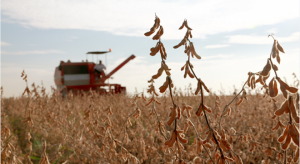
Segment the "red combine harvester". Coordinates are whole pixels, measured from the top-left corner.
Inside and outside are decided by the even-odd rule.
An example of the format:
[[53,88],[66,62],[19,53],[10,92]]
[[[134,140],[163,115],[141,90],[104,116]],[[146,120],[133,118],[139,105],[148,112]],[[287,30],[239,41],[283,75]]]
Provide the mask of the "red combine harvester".
[[[135,58],[135,55],[132,55],[109,73],[106,76],[103,70],[100,75],[94,71],[94,66],[97,65],[93,62],[72,62],[68,61],[68,62],[61,61],[59,66],[55,68],[54,80],[58,90],[60,90],[63,94],[65,96],[67,92],[72,91],[75,95],[79,91],[84,91],[86,92],[90,90],[96,91],[97,93],[102,94],[112,93],[113,94],[118,93],[122,93],[126,94],[126,87],[124,87],[119,84],[113,84],[105,83],[105,81],[109,79],[115,73],[131,60]],[[97,55],[104,54],[111,51],[105,51],[103,52],[88,52],[87,54]]]

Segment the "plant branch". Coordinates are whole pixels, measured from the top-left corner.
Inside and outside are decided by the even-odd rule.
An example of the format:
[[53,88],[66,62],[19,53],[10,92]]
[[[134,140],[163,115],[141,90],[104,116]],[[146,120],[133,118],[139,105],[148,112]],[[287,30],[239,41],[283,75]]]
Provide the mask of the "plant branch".
[[[112,138],[113,142],[117,143],[120,147],[124,149],[127,153],[131,154],[126,148],[121,145],[123,144],[118,144],[118,142],[115,142],[115,140],[112,134],[111,129],[110,127],[108,130]],[[142,163],[137,159],[139,158],[136,158],[139,164],[140,163]]]
[[[202,107],[204,114],[206,122],[209,128],[212,133],[214,139],[217,144],[217,146],[221,154],[221,157],[224,158],[224,155],[219,145],[219,143],[213,131],[213,130],[210,125],[205,111],[204,108],[204,101],[203,96],[204,98],[203,93],[203,88],[202,84],[200,84],[201,100],[201,104],[200,104]],[[193,74],[196,78],[197,79],[198,79],[195,73],[194,72],[192,67],[191,66],[190,61],[188,61],[190,69],[191,69]]]
[[204,109],[203,98],[204,97],[203,94],[203,88],[201,83],[200,86],[201,98],[202,102],[201,103],[202,107],[206,122],[209,128],[212,133],[214,139],[217,144],[217,146],[221,154],[221,157],[224,159],[225,158],[223,153],[219,145],[219,143],[215,135],[213,130],[210,125],[207,117],[206,112]]
[[249,142],[254,143],[255,143],[263,147],[271,149],[275,152],[278,153],[282,153],[270,147],[264,145],[258,142],[250,140],[252,141]]
[[[197,131],[194,125],[191,121],[191,120],[190,121],[191,123],[193,128],[194,128],[195,133],[196,131],[197,138],[200,140],[199,143],[201,140],[200,136],[199,136]],[[215,163],[208,151],[204,145],[203,146],[203,147],[212,161],[214,163]]]
[[290,110],[291,107],[290,106],[294,104],[291,104],[292,96],[289,96],[288,106],[289,108],[289,120],[290,118],[289,124],[292,124],[293,122],[291,115],[291,108]]
[[168,78],[169,86],[168,84],[169,88],[170,94],[172,101],[174,109],[175,107],[176,109],[176,103],[175,105],[174,100],[172,95],[171,82],[170,84],[171,78],[170,76],[166,77]]
[[232,100],[230,100],[232,101],[225,105],[225,106],[220,117],[219,124],[219,130],[221,126],[221,120],[223,116],[224,113],[229,105],[241,94],[244,89],[244,88],[247,83],[247,81],[246,81],[243,86],[241,90]]
[[124,122],[124,127],[125,125],[124,130],[124,135],[122,140],[122,144],[124,142],[126,130],[127,129],[126,124],[126,123],[131,116],[137,111],[138,107],[137,103],[136,105],[136,109],[128,116],[127,117]]
[[270,58],[269,59],[271,63],[272,68],[275,74],[276,78],[278,78],[277,72],[275,71],[273,63],[271,58],[271,54],[270,53]]
[[166,141],[167,139],[167,138],[162,131],[160,122],[157,112],[155,108],[155,104],[153,100],[153,109],[157,118],[157,119],[159,126],[160,133],[162,134],[165,139]]

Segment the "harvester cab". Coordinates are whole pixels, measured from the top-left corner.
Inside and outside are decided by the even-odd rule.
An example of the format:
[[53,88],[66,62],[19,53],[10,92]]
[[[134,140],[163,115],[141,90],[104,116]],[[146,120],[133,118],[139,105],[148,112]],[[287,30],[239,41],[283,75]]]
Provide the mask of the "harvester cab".
[[[61,91],[64,96],[67,92],[72,91],[74,95],[82,91],[86,92],[92,90],[100,94],[104,94],[113,93],[111,94],[121,93],[126,94],[126,88],[120,84],[111,84],[108,82],[112,75],[122,68],[126,64],[131,60],[135,58],[135,55],[132,55],[124,61],[109,73],[105,74],[104,71],[99,72],[94,70],[95,66],[99,63],[88,62],[88,60],[80,62],[76,62],[66,61],[68,62],[61,61],[58,67],[55,68],[54,79],[57,89]],[[85,55],[100,55],[105,54],[105,60],[107,53],[112,52],[111,51],[103,51],[89,52]]]

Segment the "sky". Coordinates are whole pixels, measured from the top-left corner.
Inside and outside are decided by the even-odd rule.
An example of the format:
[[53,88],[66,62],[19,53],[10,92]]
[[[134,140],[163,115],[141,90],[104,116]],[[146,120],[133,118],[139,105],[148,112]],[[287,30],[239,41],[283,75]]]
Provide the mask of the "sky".
[[[150,48],[154,47],[157,41],[143,35],[152,27],[156,14],[160,19],[164,30],[164,34],[161,39],[165,46],[167,54],[166,64],[169,66],[174,85],[183,90],[191,84],[192,88],[196,89],[196,79],[183,78],[184,72],[180,70],[187,60],[187,56],[184,52],[184,46],[174,50],[173,46],[178,44],[185,35],[186,29],[178,30],[184,20],[188,20],[188,25],[192,28],[193,42],[197,53],[201,56],[201,61],[195,58],[191,59],[195,72],[215,94],[221,91],[232,94],[234,85],[239,90],[248,77],[248,72],[257,72],[263,69],[272,49],[273,39],[267,36],[272,32],[286,52],[280,54],[281,60],[280,65],[275,62],[279,68],[278,75],[286,78],[289,84],[293,83],[293,72],[299,77],[300,68],[299,49],[299,1],[291,0],[287,3],[279,0],[267,0],[263,1],[257,0],[248,1],[234,0],[217,0],[213,1],[203,0],[192,0],[188,1],[180,0],[155,0],[151,1],[137,0],[112,0],[108,1],[96,0],[81,1],[77,0],[53,0],[49,1],[33,0],[29,1],[15,0],[1,0],[1,84],[4,90],[3,97],[20,96],[27,85],[20,76],[22,71],[27,72],[29,84],[44,85],[49,93],[50,86],[54,86],[54,71],[61,60],[65,61],[80,62],[86,59],[86,53],[90,51],[107,51],[110,47],[113,51],[107,55],[107,62],[103,62],[107,67],[107,74],[133,53],[136,57],[113,75],[113,79],[109,80],[110,83],[116,83],[126,86],[128,93],[146,91],[149,84],[147,83],[160,67],[160,55],[150,56]],[[157,90],[165,82],[165,73],[154,82]],[[89,56],[87,60],[96,62],[96,58]],[[104,56],[99,56],[98,60],[106,61]],[[275,76],[272,71],[271,77]]]

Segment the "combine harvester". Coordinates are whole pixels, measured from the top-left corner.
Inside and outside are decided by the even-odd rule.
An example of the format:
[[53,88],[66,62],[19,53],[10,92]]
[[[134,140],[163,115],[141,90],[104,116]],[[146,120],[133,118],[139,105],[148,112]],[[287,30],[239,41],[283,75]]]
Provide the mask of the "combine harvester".
[[[58,90],[62,92],[64,97],[70,90],[75,94],[79,93],[79,91],[83,91],[87,92],[91,90],[95,91],[100,94],[106,94],[110,93],[112,94],[121,93],[126,94],[126,88],[120,84],[113,84],[105,83],[105,81],[109,79],[115,73],[131,60],[135,58],[135,55],[132,55],[109,73],[106,76],[103,70],[101,74],[95,73],[94,69],[95,63],[93,62],[88,62],[88,60],[81,62],[72,62],[68,61],[68,62],[61,61],[59,66],[55,68],[54,80]],[[105,54],[112,51],[93,52],[89,52],[86,54],[96,55]]]

